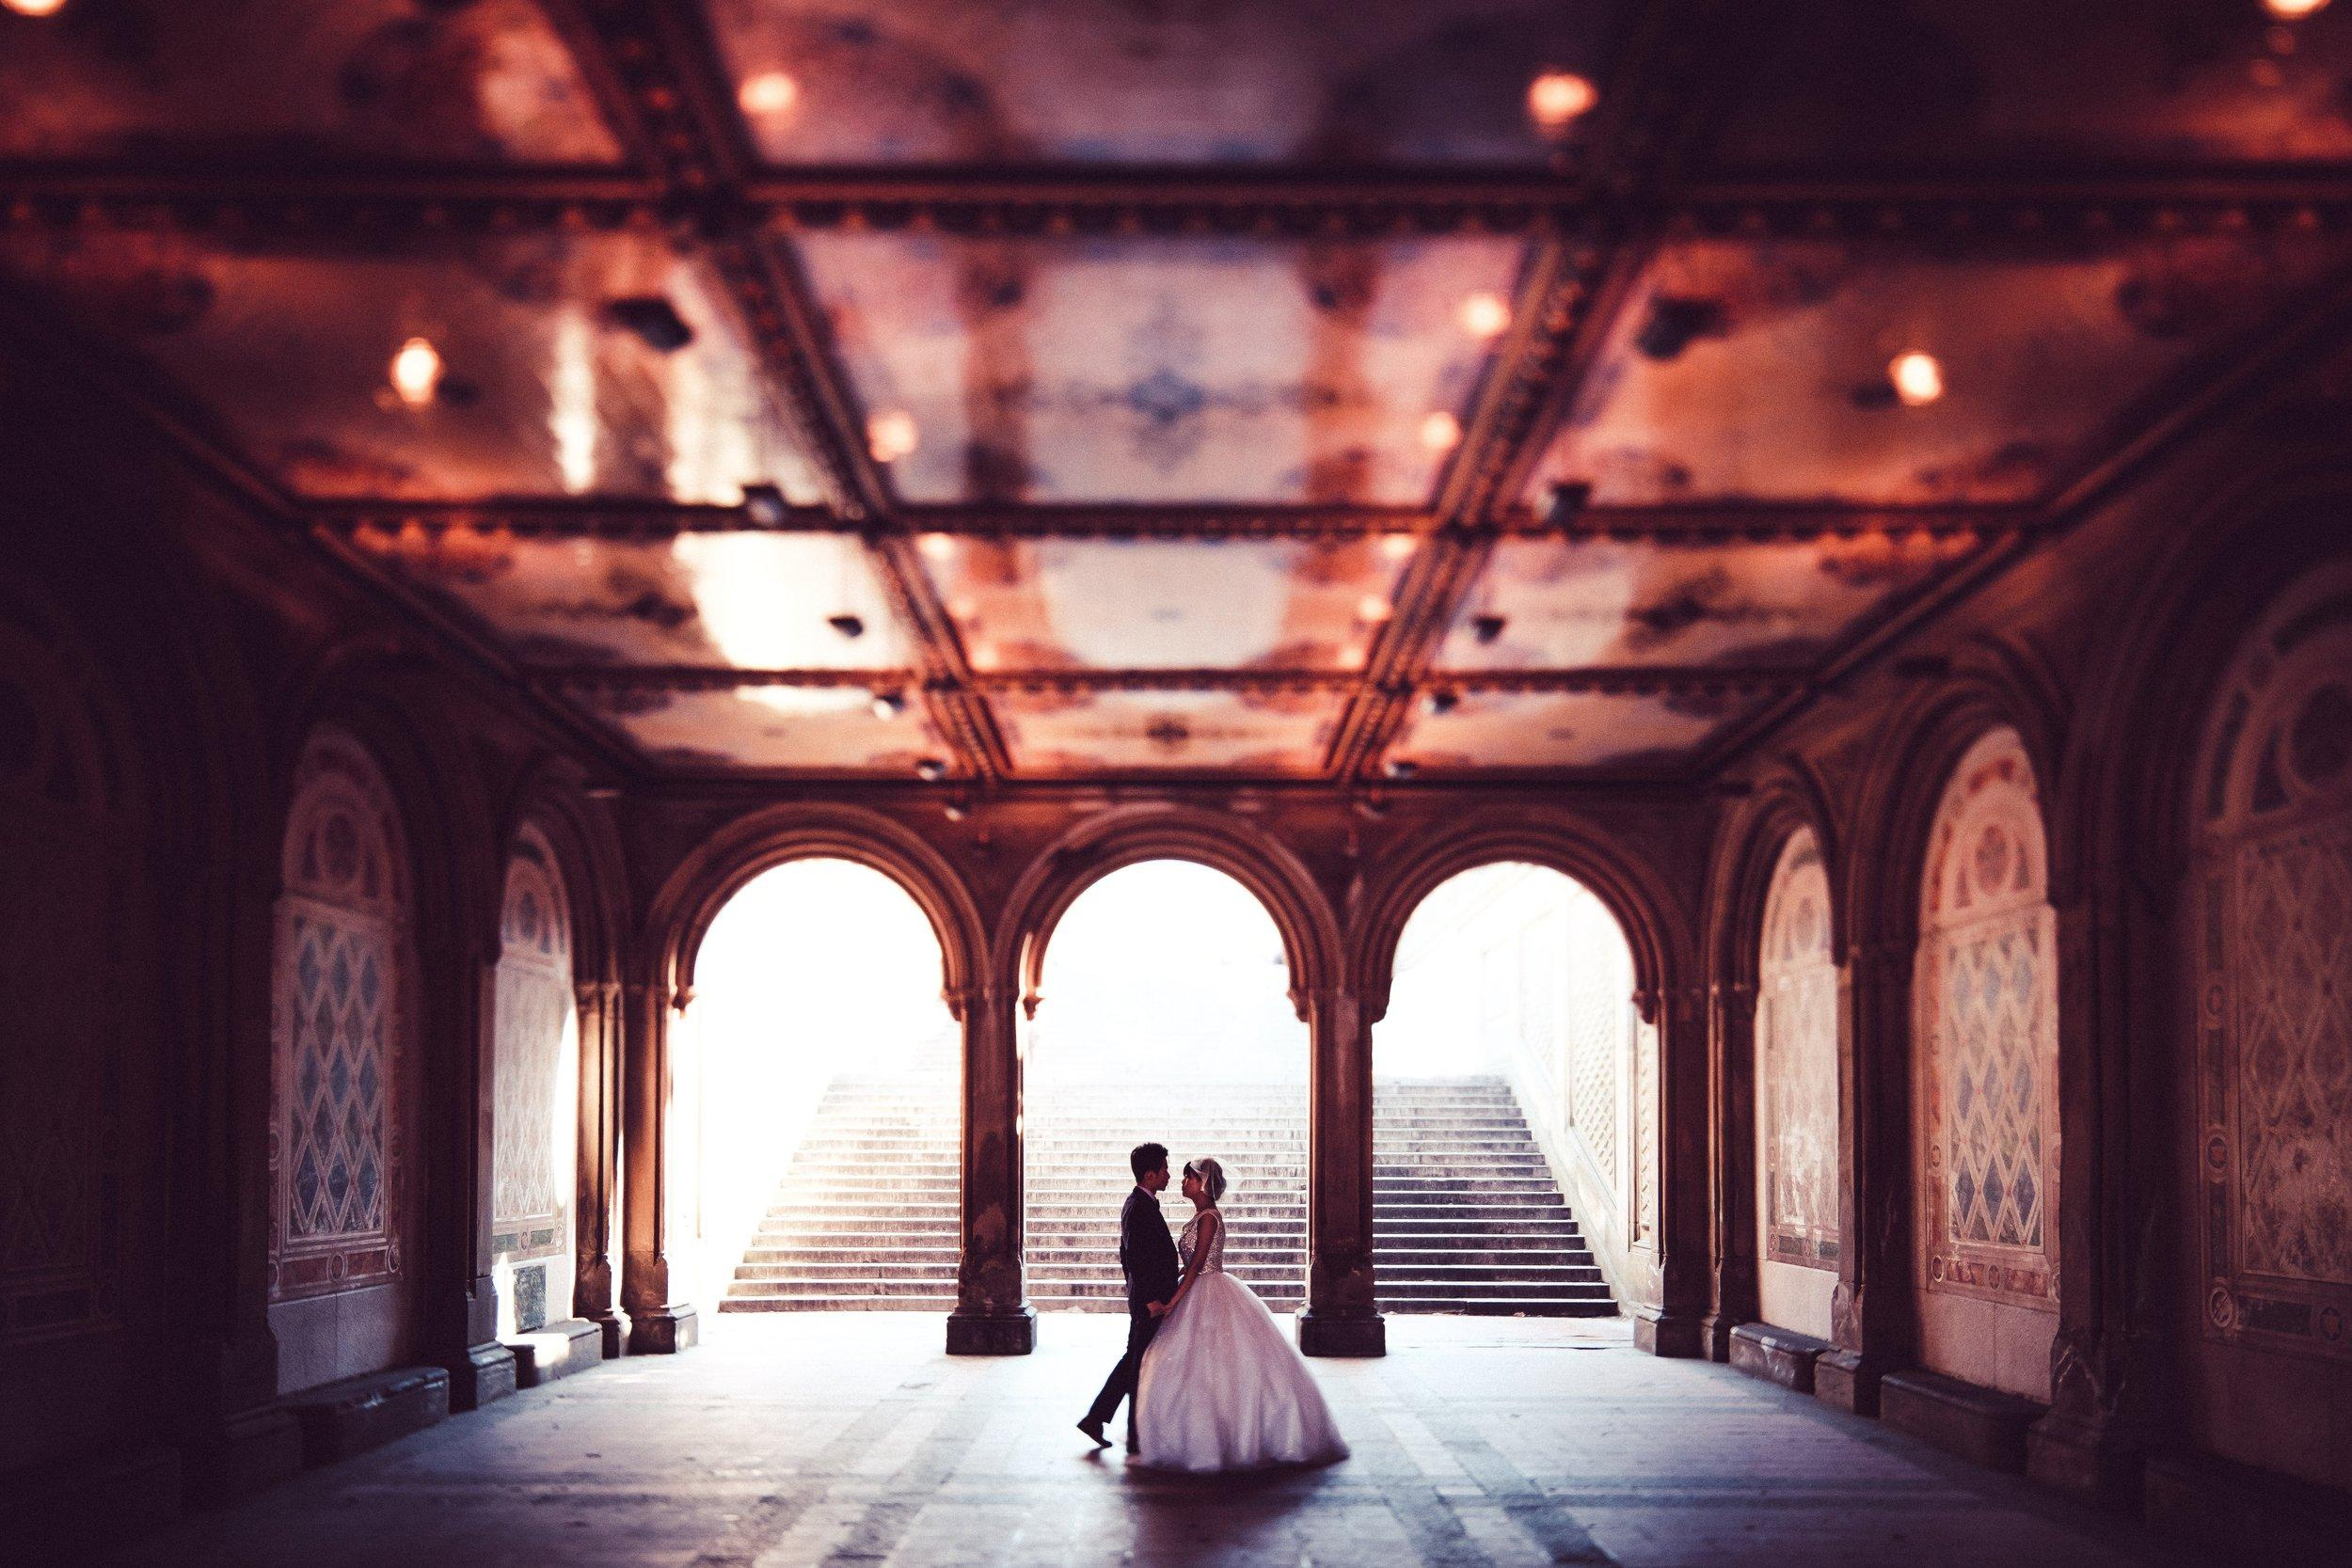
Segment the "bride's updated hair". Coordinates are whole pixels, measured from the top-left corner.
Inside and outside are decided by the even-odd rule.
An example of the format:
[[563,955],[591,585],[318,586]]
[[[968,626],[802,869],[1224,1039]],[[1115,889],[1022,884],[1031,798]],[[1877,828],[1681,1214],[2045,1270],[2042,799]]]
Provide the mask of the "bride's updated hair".
[[1213,1157],[1203,1157],[1187,1163],[1184,1168],[1184,1175],[1198,1178],[1212,1203],[1216,1202],[1227,1189],[1227,1180],[1220,1163]]

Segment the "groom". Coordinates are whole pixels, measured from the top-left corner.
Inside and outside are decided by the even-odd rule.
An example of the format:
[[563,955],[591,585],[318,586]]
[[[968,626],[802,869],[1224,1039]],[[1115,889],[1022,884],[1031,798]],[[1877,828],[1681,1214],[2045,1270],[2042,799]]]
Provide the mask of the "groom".
[[1168,1151],[1160,1143],[1144,1143],[1131,1152],[1131,1165],[1136,1183],[1122,1208],[1119,1257],[1126,1283],[1131,1323],[1126,1351],[1078,1426],[1099,1448],[1110,1446],[1104,1429],[1122,1400],[1130,1401],[1126,1445],[1131,1453],[1136,1449],[1133,1399],[1143,1355],[1180,1281],[1181,1266],[1156,1196],[1168,1184]]

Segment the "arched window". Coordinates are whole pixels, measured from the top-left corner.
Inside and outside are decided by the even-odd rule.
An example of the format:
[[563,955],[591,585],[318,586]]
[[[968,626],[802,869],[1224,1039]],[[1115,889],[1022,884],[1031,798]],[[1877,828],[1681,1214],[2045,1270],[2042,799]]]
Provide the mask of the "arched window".
[[1932,828],[1923,881],[1921,932],[1915,970],[1915,1183],[1924,1275],[1923,1352],[1935,1369],[2041,1398],[2048,1395],[2047,1335],[2006,1334],[1981,1316],[1947,1304],[1964,1299],[2054,1314],[2058,1289],[2058,1120],[2055,917],[2049,906],[2044,830],[2031,762],[2014,730],[1998,727],[1966,752],[1945,789]]
[[[410,910],[404,842],[389,789],[374,763],[355,737],[330,728],[312,736],[298,765],[281,863],[282,890],[277,908],[273,1009],[272,1235],[270,1282],[272,1300],[284,1302],[389,1282],[403,1275],[408,1148],[405,1101]],[[297,1387],[322,1368],[311,1362],[292,1370]]]
[[572,1314],[572,1238],[567,1217],[576,1177],[578,1045],[569,911],[560,869],[540,834],[526,829],[510,862],[501,915],[501,954],[497,969],[493,1027],[493,1243],[500,1285],[501,1331],[528,1332]]
[[2205,1191],[2199,1227],[2205,1268],[2207,1334],[2311,1354],[2352,1357],[2345,1319],[2352,1314],[2352,571],[2338,566],[2284,595],[2233,660],[2199,760],[2193,896],[2201,1174]]
[[[1762,1312],[1767,1321],[1823,1338],[1830,1334],[1830,1302],[1839,1252],[1838,976],[1832,938],[1830,887],[1819,846],[1809,828],[1791,833],[1777,860],[1766,898],[1761,933],[1755,1035]],[[1811,1275],[1788,1275],[1789,1269],[1812,1270]]]

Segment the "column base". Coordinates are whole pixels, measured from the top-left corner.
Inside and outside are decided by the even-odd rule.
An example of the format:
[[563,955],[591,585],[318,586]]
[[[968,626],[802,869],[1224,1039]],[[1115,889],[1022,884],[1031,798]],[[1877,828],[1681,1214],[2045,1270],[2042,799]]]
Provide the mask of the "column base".
[[2128,1512],[2139,1512],[2145,1462],[2145,1447],[2113,1420],[2089,1419],[2054,1410],[2029,1427],[2026,1434],[2026,1470],[2031,1480]]
[[1880,1412],[1880,1385],[1884,1374],[1893,1369],[1883,1358],[1856,1350],[1836,1347],[1819,1355],[1814,1365],[1814,1391],[1817,1398],[1836,1408],[1860,1416],[1876,1417]]
[[290,1411],[271,1403],[222,1417],[217,1426],[197,1433],[184,1447],[183,1460],[185,1498],[190,1507],[223,1505],[250,1497],[294,1477],[303,1468],[303,1440],[299,1422]]
[[1033,1307],[1025,1307],[1014,1312],[992,1314],[951,1312],[946,1321],[946,1346],[947,1354],[987,1356],[1029,1354],[1035,1351],[1037,1339],[1037,1313]]
[[1633,1342],[1636,1350],[1663,1358],[1700,1358],[1704,1351],[1700,1322],[1693,1317],[1642,1308],[1635,1316]]
[[1734,1354],[1733,1338],[1738,1328],[1747,1320],[1728,1313],[1714,1313],[1703,1318],[1700,1323],[1701,1356],[1717,1364],[1732,1361]]
[[449,1363],[449,1408],[454,1412],[471,1411],[515,1394],[518,1386],[518,1373],[515,1354],[508,1347],[495,1340],[469,1345],[462,1356]]
[[637,1309],[631,1312],[626,1350],[631,1354],[672,1354],[691,1349],[698,1342],[698,1319],[694,1308],[682,1303]]
[[1299,1352],[1310,1356],[1373,1358],[1386,1355],[1385,1319],[1379,1314],[1343,1316],[1317,1313],[1310,1309],[1296,1318],[1296,1334]]
[[591,1315],[588,1319],[598,1330],[602,1359],[617,1359],[625,1354],[629,1324],[627,1317],[616,1310],[609,1309],[603,1313]]

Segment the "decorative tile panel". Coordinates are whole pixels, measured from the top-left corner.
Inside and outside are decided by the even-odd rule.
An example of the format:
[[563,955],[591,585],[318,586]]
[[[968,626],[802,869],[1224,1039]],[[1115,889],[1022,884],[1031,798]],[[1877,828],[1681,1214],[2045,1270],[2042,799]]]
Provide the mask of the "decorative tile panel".
[[388,786],[359,743],[340,732],[323,731],[306,749],[296,776],[278,905],[273,1019],[275,1065],[270,1150],[273,1221],[270,1275],[272,1299],[331,1293],[388,1280],[401,1275],[405,1199],[405,1084],[409,935],[405,856]]
[[510,864],[501,927],[502,945],[495,990],[493,1110],[493,1248],[507,1260],[559,1255],[568,1247],[567,1213],[573,1173],[561,1167],[561,1121],[576,1115],[577,1071],[564,1083],[565,1043],[574,1014],[568,906],[552,853],[535,833],[528,833]]
[[2239,653],[2217,704],[2199,773],[2201,825],[2191,891],[2201,1170],[2205,1200],[2198,1227],[2206,1276],[2205,1330],[2210,1337],[2344,1359],[2352,1353],[2352,571],[2339,566],[2288,594]]
[[1755,1095],[1764,1168],[1763,1255],[1768,1260],[1834,1271],[1840,1247],[1838,1172],[1838,974],[1832,938],[1830,888],[1818,844],[1809,828],[1792,833],[1776,864],[1764,909],[1756,1025],[1756,1076]]
[[1921,943],[1915,970],[1915,1064],[1920,1236],[1928,1288],[2055,1310],[2057,1298],[2058,1133],[2055,917],[2047,902],[2047,864],[2038,792],[2029,760],[2015,731],[1996,728],[1969,749],[1947,787],[1931,832],[1924,881]]

